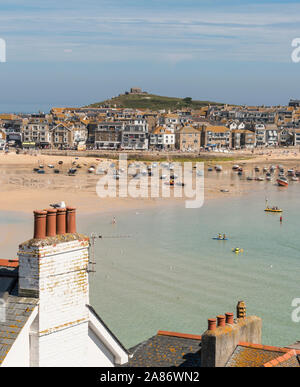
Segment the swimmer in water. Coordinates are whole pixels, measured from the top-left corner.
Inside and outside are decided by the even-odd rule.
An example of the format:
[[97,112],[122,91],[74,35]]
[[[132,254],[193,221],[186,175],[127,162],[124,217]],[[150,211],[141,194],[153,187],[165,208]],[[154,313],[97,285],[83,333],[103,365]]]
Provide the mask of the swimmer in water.
[[116,224],[116,219],[117,218],[113,217],[112,224]]

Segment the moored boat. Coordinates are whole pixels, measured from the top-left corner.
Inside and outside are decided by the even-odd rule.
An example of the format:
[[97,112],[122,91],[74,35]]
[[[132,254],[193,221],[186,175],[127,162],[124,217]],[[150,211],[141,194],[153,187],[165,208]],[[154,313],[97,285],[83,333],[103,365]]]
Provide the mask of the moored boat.
[[283,186],[286,187],[288,186],[288,181],[283,175],[282,177],[278,177],[277,182],[279,186]]

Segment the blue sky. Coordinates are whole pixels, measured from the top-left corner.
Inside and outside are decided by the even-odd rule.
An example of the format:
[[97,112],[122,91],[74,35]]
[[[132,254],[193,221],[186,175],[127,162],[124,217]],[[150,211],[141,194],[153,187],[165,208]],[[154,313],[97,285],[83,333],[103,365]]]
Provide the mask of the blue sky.
[[52,106],[79,106],[119,94],[133,86],[138,86],[147,91],[163,95],[185,97],[241,104],[285,104],[289,98],[300,98],[299,82],[300,78],[300,64],[291,62],[292,40],[300,36],[300,1],[252,0],[159,0],[50,0],[0,0],[0,37],[7,41],[7,63],[0,63],[0,111],[25,111],[48,110]]

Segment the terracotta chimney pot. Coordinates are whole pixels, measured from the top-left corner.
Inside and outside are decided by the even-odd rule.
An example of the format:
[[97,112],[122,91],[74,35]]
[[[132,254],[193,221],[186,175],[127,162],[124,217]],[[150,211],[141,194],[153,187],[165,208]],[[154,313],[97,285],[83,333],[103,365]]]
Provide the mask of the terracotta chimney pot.
[[66,221],[67,229],[67,233],[76,233],[76,208],[71,207],[67,207],[67,217]]
[[47,212],[45,211],[34,211],[34,239],[45,239],[46,237],[46,220]]
[[66,233],[66,208],[58,208],[57,211],[56,227],[56,231],[57,235],[62,235]]
[[225,312],[226,320],[226,324],[234,324],[234,317],[233,313],[228,313],[230,312],[226,313]]
[[220,327],[224,327],[225,325],[225,317],[224,315],[221,315],[217,316],[217,326]]
[[215,330],[216,328],[216,319],[214,318],[210,318],[212,319],[208,319],[208,330],[211,331]]
[[57,209],[47,209],[47,213],[46,230],[46,236],[48,237],[52,237],[56,236],[56,225]]

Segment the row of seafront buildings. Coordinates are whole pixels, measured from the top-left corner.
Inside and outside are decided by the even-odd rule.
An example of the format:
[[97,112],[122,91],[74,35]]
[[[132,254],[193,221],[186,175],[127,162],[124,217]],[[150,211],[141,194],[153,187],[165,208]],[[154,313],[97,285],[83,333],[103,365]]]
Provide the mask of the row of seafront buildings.
[[269,107],[229,106],[206,106],[197,110],[186,109],[169,112],[163,111],[154,111],[112,107],[92,108],[53,108],[49,114],[0,114],[0,149],[5,148],[6,144],[27,148],[77,149],[132,150],[172,150],[198,152],[204,149],[222,148],[227,149],[251,149],[257,147],[273,147],[296,146],[300,145],[300,101],[291,100],[288,106]]

